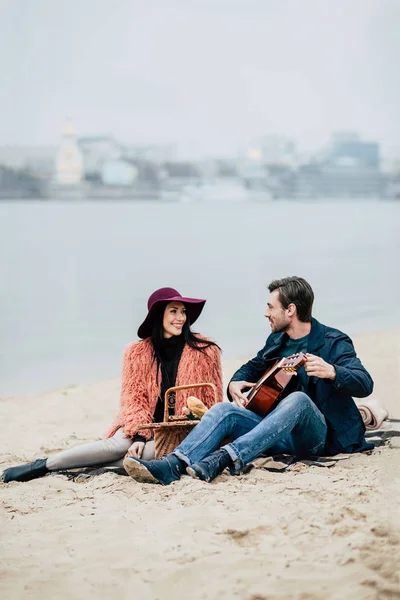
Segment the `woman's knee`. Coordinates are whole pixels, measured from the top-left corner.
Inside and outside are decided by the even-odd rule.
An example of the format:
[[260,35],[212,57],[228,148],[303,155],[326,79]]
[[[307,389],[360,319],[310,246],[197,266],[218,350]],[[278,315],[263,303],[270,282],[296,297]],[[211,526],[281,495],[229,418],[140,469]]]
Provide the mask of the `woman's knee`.
[[114,437],[104,439],[102,440],[105,451],[121,455],[121,456],[125,454],[133,443],[132,439],[128,438],[118,437],[112,436]]

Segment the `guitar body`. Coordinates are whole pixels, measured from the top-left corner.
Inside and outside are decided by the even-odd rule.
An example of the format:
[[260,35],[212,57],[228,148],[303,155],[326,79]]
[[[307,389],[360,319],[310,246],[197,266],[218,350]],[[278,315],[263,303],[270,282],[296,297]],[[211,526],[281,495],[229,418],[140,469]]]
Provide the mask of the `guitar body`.
[[295,372],[306,360],[304,354],[299,354],[276,362],[272,367],[267,370],[257,383],[248,396],[248,401],[245,408],[250,410],[259,416],[263,418],[273,410],[279,402],[282,393],[290,381]]

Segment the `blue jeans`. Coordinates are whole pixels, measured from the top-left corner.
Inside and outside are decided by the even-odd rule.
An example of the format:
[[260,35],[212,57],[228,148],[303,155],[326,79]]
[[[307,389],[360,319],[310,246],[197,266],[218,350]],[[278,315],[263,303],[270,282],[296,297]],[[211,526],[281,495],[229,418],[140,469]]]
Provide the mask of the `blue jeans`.
[[273,455],[283,453],[302,456],[320,455],[324,453],[327,430],[325,418],[310,398],[304,392],[294,392],[286,397],[272,412],[263,419],[251,411],[228,402],[217,403],[203,417],[200,422],[175,450],[174,454],[189,465],[198,462],[216,450],[224,439],[235,440],[222,447],[229,453],[234,465],[234,473],[240,473],[244,466],[262,454]]

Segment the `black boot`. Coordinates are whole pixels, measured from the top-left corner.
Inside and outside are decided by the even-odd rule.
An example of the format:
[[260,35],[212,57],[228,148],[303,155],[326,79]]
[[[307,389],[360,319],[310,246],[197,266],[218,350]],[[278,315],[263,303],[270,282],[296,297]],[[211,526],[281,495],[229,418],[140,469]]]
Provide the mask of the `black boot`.
[[155,459],[147,461],[131,456],[126,457],[123,462],[124,470],[134,479],[140,482],[151,483],[159,483],[163,485],[168,485],[174,481],[178,481],[185,470],[187,465],[172,453],[160,459]]
[[202,480],[207,482],[211,481],[224,471],[225,468],[232,464],[232,460],[225,449],[221,449],[214,452],[210,455],[197,463],[192,464],[191,466],[187,467],[186,471],[191,477]]
[[49,471],[46,466],[47,459],[38,459],[32,462],[24,464],[19,466],[6,469],[1,476],[1,480],[5,483],[13,481],[25,482],[46,475]]

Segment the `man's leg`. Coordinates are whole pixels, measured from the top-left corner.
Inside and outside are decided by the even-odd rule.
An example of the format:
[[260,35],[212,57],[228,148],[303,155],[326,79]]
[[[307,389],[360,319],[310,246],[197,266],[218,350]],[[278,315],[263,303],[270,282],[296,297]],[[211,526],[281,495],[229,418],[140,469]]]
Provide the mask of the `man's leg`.
[[231,443],[223,447],[229,454],[234,464],[235,472],[239,473],[245,465],[264,453],[272,453],[283,452],[299,456],[305,456],[318,455],[324,452],[327,430],[327,426],[323,415],[309,397],[304,392],[295,392],[286,397],[274,410],[249,432],[236,439]]
[[[223,402],[215,405],[204,415],[200,422],[174,451],[161,459],[148,461],[130,457],[124,458],[123,465],[129,475],[138,481],[146,482],[159,483],[166,485],[178,480],[188,467],[194,462],[200,460],[214,451],[227,438],[234,439],[245,434],[258,425],[262,419],[253,413],[243,408],[239,408],[229,402]],[[229,455],[225,452],[229,464],[231,461]]]
[[262,422],[262,418],[254,413],[243,408],[240,408],[230,402],[224,402],[213,405],[205,414],[200,422],[172,453],[189,465],[199,461],[213,452],[226,438],[235,439],[241,437],[249,432]]
[[[124,460],[124,467],[132,477],[141,481],[156,482],[166,485],[179,479],[184,470],[184,464],[188,465],[188,472],[193,476],[199,476],[206,481],[210,481],[232,462],[236,473],[240,473],[244,466],[252,460],[266,451],[285,452],[302,456],[322,453],[324,450],[327,428],[324,417],[309,397],[301,392],[295,392],[284,399],[270,415],[262,419],[252,412],[229,403],[220,403],[213,406],[204,416],[201,421],[177,448],[174,452],[163,459],[148,462],[130,457]],[[213,452],[226,437],[236,440],[226,445],[219,451]]]

